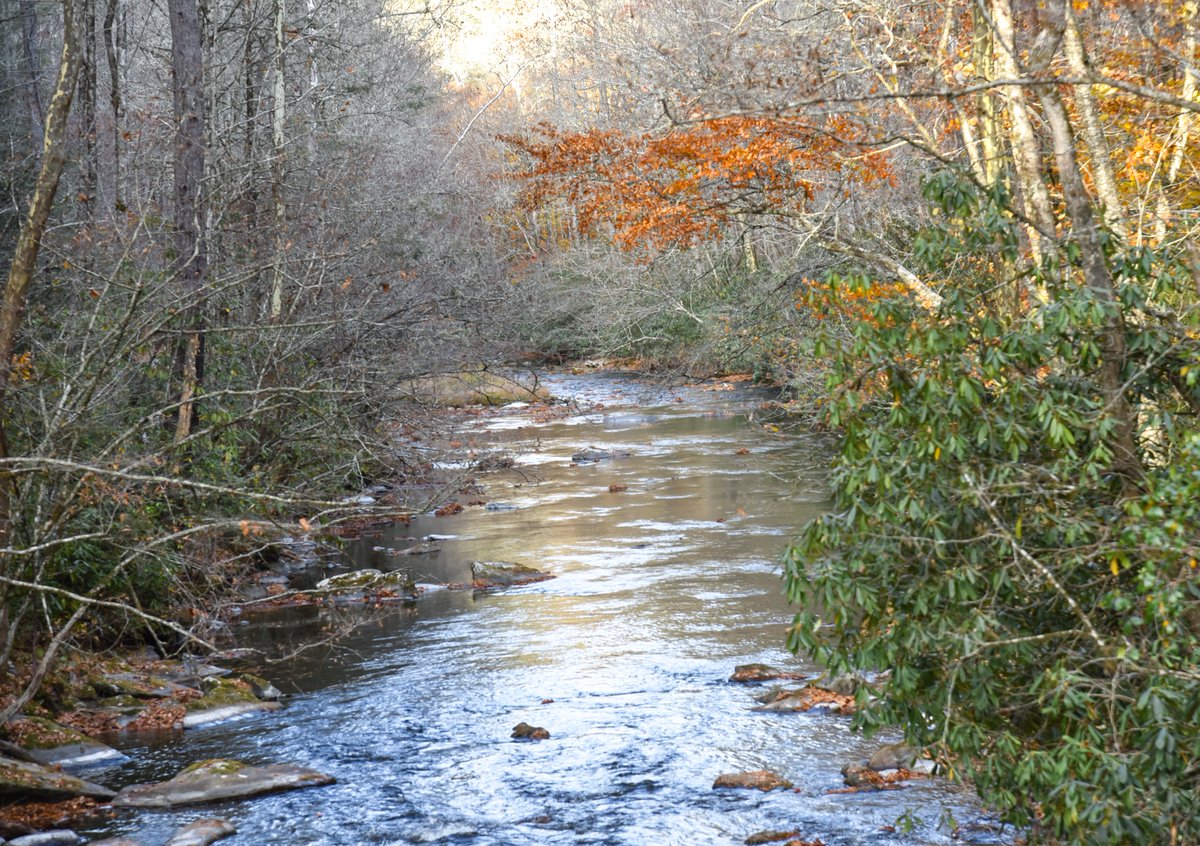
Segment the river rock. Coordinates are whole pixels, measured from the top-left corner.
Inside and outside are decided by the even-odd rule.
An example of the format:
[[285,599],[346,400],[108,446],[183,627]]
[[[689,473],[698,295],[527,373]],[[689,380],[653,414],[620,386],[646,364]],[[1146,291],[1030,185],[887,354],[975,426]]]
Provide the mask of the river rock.
[[74,729],[45,718],[37,717],[22,717],[9,723],[8,728],[10,735],[18,740],[26,755],[36,763],[69,767],[81,767],[122,760],[127,757],[114,749]]
[[571,460],[576,463],[592,463],[617,458],[622,458],[629,457],[631,454],[627,452],[614,452],[590,446],[572,454]]
[[247,684],[251,693],[258,699],[264,701],[278,701],[282,696],[282,692],[270,682],[263,678],[249,673],[240,673],[235,678]]
[[472,561],[471,566],[472,579],[474,587],[482,589],[522,585],[549,579],[553,576],[531,567],[517,563]]
[[790,690],[775,688],[761,696],[754,698],[761,703],[750,710],[762,712],[807,712],[815,708],[828,710],[834,713],[853,714],[855,709],[855,701],[853,697],[834,693],[823,688],[810,685],[797,690]]
[[163,846],[206,846],[219,840],[237,833],[236,827],[227,820],[216,818],[208,818],[195,821],[181,828],[168,839]]
[[901,743],[883,745],[873,753],[867,763],[867,767],[875,771],[879,771],[899,769],[911,769],[920,757],[919,750]]
[[325,578],[316,585],[317,590],[335,594],[335,600],[339,597],[351,600],[384,593],[392,594],[406,598],[415,598],[415,586],[411,577],[403,571],[382,572],[376,569],[368,568]]
[[130,696],[141,699],[166,699],[179,691],[180,686],[168,679],[150,673],[120,672],[112,673],[91,680],[91,684],[98,697],[109,697]]
[[222,721],[257,711],[278,709],[282,706],[277,702],[261,700],[253,691],[250,684],[240,679],[225,679],[210,677],[201,681],[203,697],[186,702],[187,712],[182,721],[185,729]]
[[763,770],[718,775],[713,784],[713,789],[726,788],[757,789],[766,792],[781,788],[788,789],[793,787],[792,783],[774,772]]
[[764,830],[749,836],[743,842],[749,846],[760,846],[763,844],[789,840],[798,837],[800,833],[798,830],[786,831],[782,831]]
[[524,722],[520,722],[512,731],[511,737],[515,739],[542,740],[551,738],[548,730],[542,727],[536,727]]
[[166,808],[180,805],[199,804],[294,789],[332,784],[335,778],[310,769],[290,764],[281,764],[262,767],[251,766],[234,760],[214,759],[194,764],[169,781],[155,784],[134,785],[122,789],[111,802],[116,807],[137,807]]
[[818,686],[827,691],[843,696],[854,697],[860,688],[868,686],[869,682],[865,677],[857,673],[845,673],[827,681],[818,682]]
[[77,846],[85,841],[73,831],[63,829],[46,831],[19,837],[8,842],[10,846]]
[[758,663],[737,665],[728,681],[735,682],[758,682],[776,680],[796,680],[803,679],[805,675],[779,669],[769,665]]
[[0,798],[39,799],[61,799],[82,796],[104,800],[114,797],[114,792],[105,787],[49,768],[39,764],[5,758],[0,758]]

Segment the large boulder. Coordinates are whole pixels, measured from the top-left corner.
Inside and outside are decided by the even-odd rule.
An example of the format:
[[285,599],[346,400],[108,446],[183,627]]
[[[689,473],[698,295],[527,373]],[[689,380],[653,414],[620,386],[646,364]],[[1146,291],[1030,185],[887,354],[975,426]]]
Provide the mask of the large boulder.
[[194,764],[169,781],[155,784],[134,785],[125,788],[113,799],[112,804],[118,807],[136,807],[165,808],[182,805],[199,804],[295,789],[333,784],[334,778],[314,770],[291,764],[282,764],[258,767],[227,759],[212,759]]
[[0,757],[0,799],[62,799],[83,796],[99,799],[108,799],[114,796],[114,792],[105,787],[49,768],[40,764]]
[[520,563],[475,561],[471,563],[472,585],[479,589],[484,589],[522,585],[554,578],[552,575]]

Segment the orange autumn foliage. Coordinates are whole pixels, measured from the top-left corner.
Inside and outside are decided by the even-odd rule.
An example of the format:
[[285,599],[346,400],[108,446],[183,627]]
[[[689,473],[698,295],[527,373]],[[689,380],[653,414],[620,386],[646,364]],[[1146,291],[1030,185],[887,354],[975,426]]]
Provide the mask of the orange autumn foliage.
[[863,134],[849,121],[834,116],[818,125],[796,118],[770,117],[729,117],[709,120],[659,133],[629,134],[616,130],[561,131],[549,124],[539,125],[533,138],[507,136],[502,139],[522,154],[529,167],[511,176],[522,185],[521,206],[531,212],[563,201],[571,208],[580,234],[593,236],[607,234],[621,249],[687,247],[716,236],[736,216],[750,214],[795,214],[804,212],[823,188],[893,181],[893,174],[885,154],[856,159],[855,139]]

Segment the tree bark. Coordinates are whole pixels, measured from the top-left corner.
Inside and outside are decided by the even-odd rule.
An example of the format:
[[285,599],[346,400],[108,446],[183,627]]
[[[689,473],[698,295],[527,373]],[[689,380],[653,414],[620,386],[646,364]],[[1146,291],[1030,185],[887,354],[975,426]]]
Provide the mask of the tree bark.
[[273,257],[270,308],[270,318],[273,322],[281,319],[283,307],[285,232],[284,174],[285,156],[285,66],[284,55],[285,45],[284,30],[285,0],[274,0],[274,30],[275,44],[273,86],[272,131],[272,195],[274,212],[275,244]]
[[[1016,85],[1005,86],[1005,96],[1009,110],[1011,142],[1018,184],[1026,217],[1031,225],[1027,227],[1031,250],[1036,264],[1054,253],[1052,246],[1055,237],[1055,222],[1048,191],[1042,179],[1041,151],[1036,138],[1023,87]],[[1021,74],[1017,57],[1013,19],[1010,0],[992,0],[992,24],[995,33],[997,62],[1001,76],[1008,79],[1019,79]]]
[[[1109,313],[1101,337],[1102,364],[1100,370],[1101,389],[1105,397],[1106,409],[1116,423],[1113,439],[1113,468],[1128,479],[1140,479],[1144,471],[1136,444],[1136,415],[1125,394],[1123,370],[1127,354],[1123,318],[1115,285],[1104,254],[1103,243],[1091,200],[1083,181],[1076,154],[1077,139],[1058,88],[1052,81],[1036,86],[1053,142],[1053,148],[1072,236],[1080,249],[1080,261],[1085,283],[1096,298],[1107,306]],[[1031,52],[1030,71],[1037,77],[1048,73],[1053,56],[1062,42],[1067,21],[1066,0],[1052,0],[1043,9],[1042,29]]]
[[190,435],[196,416],[196,396],[203,381],[205,328],[203,300],[207,268],[205,229],[207,205],[203,187],[205,164],[205,101],[201,31],[197,0],[169,0],[174,78],[174,117],[176,124],[174,164],[176,267],[183,303],[183,329],[181,353],[179,360],[180,394],[176,422],[175,442],[180,443]]
[[115,39],[115,24],[118,10],[119,0],[107,0],[102,32],[109,74],[110,92],[110,102],[113,124],[113,173],[112,196],[114,208],[119,211],[123,210],[124,204],[122,193],[121,162],[121,147],[122,103],[120,77],[120,63],[118,55],[118,45]]
[[20,0],[19,4],[22,28],[22,43],[26,67],[26,72],[24,78],[25,94],[30,123],[30,150],[35,159],[40,155],[44,138],[43,110],[39,88],[41,76],[41,60],[38,39],[36,7],[33,0]]
[[[990,188],[996,184],[1000,177],[1003,162],[995,96],[991,91],[981,91],[975,99],[979,118],[979,135],[982,159],[980,171],[985,185]],[[972,56],[976,81],[980,83],[990,82],[994,77],[994,33],[982,10],[978,5],[972,5]]]
[[[1104,220],[1111,230],[1124,240],[1128,238],[1124,209],[1116,184],[1110,153],[1099,117],[1099,112],[1091,84],[1074,85],[1075,102],[1082,124],[1084,138],[1088,151],[1094,183],[1103,208]],[[1086,78],[1091,76],[1090,64],[1082,38],[1082,29],[1069,8],[1064,35],[1064,46],[1069,68],[1074,76]]]
[[[79,72],[80,65],[75,2],[64,0],[64,34],[57,81],[44,122],[41,164],[26,218],[19,233],[5,288],[3,306],[0,316],[0,458],[7,458],[9,453],[7,431],[11,412],[7,404],[17,337],[20,330],[41,244],[66,159],[67,122]],[[11,515],[12,476],[0,465],[0,546],[8,546]]]
[[89,219],[94,215],[98,189],[98,163],[96,101],[97,77],[96,57],[95,0],[78,0],[80,7],[81,76],[78,85],[79,109],[84,152],[80,164],[80,200]]

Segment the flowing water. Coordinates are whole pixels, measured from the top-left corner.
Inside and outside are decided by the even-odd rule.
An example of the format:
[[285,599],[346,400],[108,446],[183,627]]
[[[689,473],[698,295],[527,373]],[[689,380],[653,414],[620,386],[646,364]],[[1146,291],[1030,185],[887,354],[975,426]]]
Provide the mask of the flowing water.
[[[489,480],[485,496],[492,504],[449,517],[425,516],[357,543],[347,552],[358,566],[408,569],[420,582],[468,582],[471,560],[518,561],[555,573],[554,580],[495,592],[435,591],[404,607],[384,608],[331,648],[314,649],[267,672],[288,695],[285,709],[130,746],[133,762],[94,777],[114,785],[169,778],[186,764],[209,757],[235,757],[251,763],[296,762],[333,774],[337,785],[203,808],[129,814],[104,827],[104,833],[133,835],[152,846],[183,822],[202,816],[224,815],[240,828],[228,844],[736,844],[762,829],[794,830],[828,845],[958,843],[938,820],[948,810],[961,822],[981,816],[969,792],[935,779],[902,790],[836,795],[843,763],[864,760],[878,744],[849,733],[847,719],[826,713],[770,714],[751,712],[753,688],[726,681],[737,663],[760,662],[816,673],[782,648],[791,612],[783,599],[779,558],[795,528],[827,506],[825,471],[833,445],[825,436],[782,436],[746,422],[762,395],[750,390],[669,389],[610,374],[553,379],[552,391],[580,399],[580,412],[544,423],[521,411],[483,421],[474,437],[511,449],[518,466]],[[240,629],[242,646],[302,644],[346,619],[328,610],[308,608],[258,620]],[[718,773],[771,769],[793,781],[799,791],[712,790]],[[430,533],[450,535],[431,556],[392,557],[386,552]],[[512,741],[510,731],[521,721],[549,729],[551,739],[538,743]],[[629,456],[573,466],[571,453],[590,446]],[[908,811],[916,813],[915,829],[903,834],[886,830]]]

